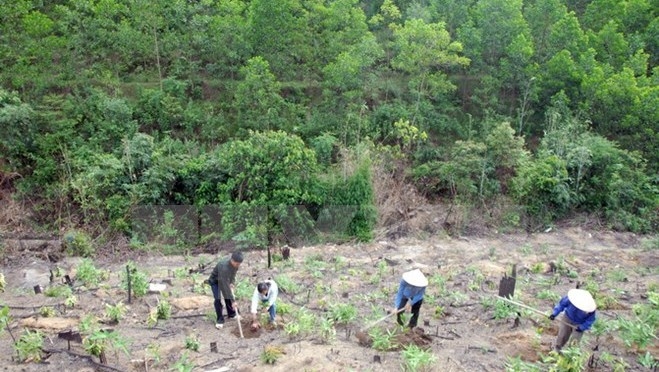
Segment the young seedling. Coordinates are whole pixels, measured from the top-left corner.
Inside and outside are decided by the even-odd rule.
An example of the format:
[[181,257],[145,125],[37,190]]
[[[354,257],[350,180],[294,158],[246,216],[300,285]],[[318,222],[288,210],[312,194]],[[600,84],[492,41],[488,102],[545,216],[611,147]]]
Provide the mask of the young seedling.
[[284,353],[284,350],[282,346],[266,345],[263,351],[260,356],[263,363],[268,364],[275,364]]
[[126,312],[126,307],[121,301],[114,305],[106,304],[106,310],[105,315],[110,321],[114,323],[118,323],[122,319]]
[[40,362],[42,357],[43,338],[43,334],[38,331],[25,330],[24,332],[14,346],[18,354],[18,359],[22,362]]
[[201,344],[199,338],[194,335],[190,335],[186,337],[185,342],[185,348],[193,351],[198,352]]
[[403,364],[403,369],[406,371],[418,371],[423,370],[432,366],[437,361],[437,357],[430,352],[421,348],[414,344],[410,344],[404,348],[402,352]]
[[399,346],[395,343],[396,337],[395,339],[396,334],[395,331],[391,331],[389,330],[385,331],[378,327],[374,327],[369,331],[369,335],[372,341],[372,345],[373,349],[380,351],[388,351],[394,349]]

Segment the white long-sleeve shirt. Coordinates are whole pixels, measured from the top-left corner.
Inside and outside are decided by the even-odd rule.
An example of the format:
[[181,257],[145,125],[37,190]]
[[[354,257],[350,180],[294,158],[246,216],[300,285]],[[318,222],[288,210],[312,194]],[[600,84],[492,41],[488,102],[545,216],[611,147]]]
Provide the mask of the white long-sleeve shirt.
[[270,284],[269,289],[266,295],[262,295],[258,290],[258,285],[254,290],[251,303],[251,314],[257,314],[257,309],[259,302],[268,301],[267,308],[268,308],[274,304],[277,298],[278,294],[278,287],[276,283],[272,280],[265,280],[264,282]]

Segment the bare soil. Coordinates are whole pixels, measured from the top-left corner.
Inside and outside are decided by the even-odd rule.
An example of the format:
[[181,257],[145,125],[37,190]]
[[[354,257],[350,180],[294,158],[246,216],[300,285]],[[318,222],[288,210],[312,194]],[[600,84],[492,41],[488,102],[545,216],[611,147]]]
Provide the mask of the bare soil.
[[[153,283],[166,283],[165,292],[132,299],[125,317],[117,324],[103,324],[129,341],[129,356],[122,352],[109,352],[104,367],[79,344],[58,338],[58,332],[78,329],[81,319],[90,313],[103,320],[107,304],[127,303],[127,294],[120,284],[127,257],[117,256],[94,259],[96,267],[109,271],[109,278],[97,288],[85,288],[74,282],[74,292],[80,302],[73,308],[63,307],[63,298],[53,298],[34,293],[33,287],[59,285],[61,277],[50,283],[50,271],[58,267],[74,278],[79,258],[55,258],[5,243],[5,251],[10,253],[0,270],[5,275],[7,288],[0,296],[0,305],[8,305],[14,322],[0,336],[0,364],[5,371],[92,371],[96,370],[149,371],[176,370],[185,355],[195,371],[402,371],[402,348],[412,342],[430,351],[437,358],[431,371],[503,371],[508,358],[519,356],[526,361],[536,361],[550,350],[557,326],[539,315],[526,312],[516,327],[512,318],[496,320],[492,309],[482,305],[497,296],[499,280],[516,264],[518,269],[516,299],[548,314],[555,302],[537,298],[545,282],[557,277],[558,282],[549,289],[561,296],[582,281],[596,281],[600,292],[617,299],[614,308],[599,311],[599,317],[605,321],[631,314],[632,305],[642,302],[649,285],[659,284],[659,258],[656,250],[643,249],[643,238],[632,234],[568,227],[535,234],[500,234],[493,232],[479,236],[453,238],[440,232],[415,238],[383,239],[367,244],[311,246],[292,249],[290,260],[277,262],[268,270],[266,252],[248,251],[236,278],[253,286],[262,278],[287,276],[301,286],[299,292],[281,292],[280,303],[288,305],[292,312],[278,318],[279,325],[251,332],[247,318],[241,321],[244,338],[240,337],[237,320],[228,320],[223,330],[214,329],[211,291],[200,293],[193,292],[192,275],[180,277],[173,273],[198,269],[200,263],[208,263],[201,275],[206,278],[214,264],[228,252],[181,257],[146,254],[131,257]],[[376,326],[385,331],[396,332],[397,347],[390,351],[376,351],[368,338],[360,339],[356,335],[393,306],[393,298],[403,272],[412,267],[421,267],[430,280],[418,327],[413,332],[401,330],[392,316]],[[290,337],[284,326],[295,319],[294,312],[303,306],[319,319],[327,316],[332,304],[354,304],[360,315],[346,325],[336,325],[336,338],[329,342],[321,337],[318,329],[307,335]],[[606,352],[627,362],[630,370],[645,370],[636,362],[637,354],[627,349],[616,334],[597,338],[587,332],[581,345],[596,356]],[[18,363],[11,335],[18,338],[24,329],[36,329],[46,335],[42,363]],[[147,324],[148,313],[161,299],[172,303],[172,317],[152,327]],[[260,360],[266,347],[278,347],[284,352],[272,366]],[[201,341],[198,353],[185,348],[185,339],[192,336]],[[55,307],[56,317],[45,318],[39,315],[39,309],[47,305]],[[574,274],[562,275],[550,272],[556,264]],[[659,360],[659,346],[655,342],[646,349]],[[249,298],[241,298],[238,307],[247,313]],[[216,344],[217,352],[211,352],[211,342]],[[603,363],[596,370],[607,370]]]

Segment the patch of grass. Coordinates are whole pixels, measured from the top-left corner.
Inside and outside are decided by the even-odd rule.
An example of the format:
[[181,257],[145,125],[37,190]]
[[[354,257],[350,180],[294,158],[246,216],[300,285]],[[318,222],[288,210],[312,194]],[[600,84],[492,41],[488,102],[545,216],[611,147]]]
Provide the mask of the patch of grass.
[[301,290],[301,287],[294,281],[285,275],[279,275],[274,279],[279,288],[283,293],[296,294]]
[[618,268],[607,272],[607,278],[615,282],[624,282],[628,281],[627,275],[625,270],[620,268]]
[[94,315],[90,314],[88,314],[82,318],[79,326],[80,332],[84,334],[88,334],[92,332],[92,330],[98,328],[98,320]]
[[0,273],[0,293],[1,293],[5,292],[6,284],[6,282],[5,277],[3,273]]
[[280,315],[286,315],[291,313],[292,311],[292,307],[289,303],[282,301],[278,299],[276,303],[276,313]]
[[637,358],[638,363],[649,370],[659,367],[659,362],[653,355],[646,351],[644,355],[639,355]]
[[645,239],[641,242],[641,249],[644,251],[650,251],[659,250],[659,236],[655,236],[653,237],[649,237]]
[[331,306],[330,311],[331,318],[339,324],[347,324],[353,321],[357,318],[358,312],[356,307],[352,304],[339,304],[341,303]]
[[66,285],[59,285],[55,286],[49,287],[44,290],[44,295],[48,297],[65,298],[71,295],[72,291],[70,287]]
[[548,300],[554,302],[556,302],[561,299],[561,296],[553,291],[547,289],[543,289],[537,293],[536,297],[541,300]]
[[195,369],[195,364],[189,359],[188,354],[187,352],[184,352],[179,358],[176,362],[173,367],[173,369],[179,372],[191,372]]
[[580,372],[586,370],[586,364],[590,355],[588,352],[583,351],[578,347],[568,347],[562,349],[560,354],[555,351],[551,351],[547,357],[543,358],[543,363],[550,364],[554,366],[551,370],[553,371],[570,372]]
[[508,357],[504,367],[506,372],[539,372],[543,370],[540,367],[533,363],[523,361],[520,356],[514,358]]
[[323,276],[322,272],[326,269],[327,265],[322,255],[318,254],[314,254],[316,255],[311,255],[306,257],[304,263],[305,269],[315,278],[319,278]]
[[522,245],[519,249],[519,250],[522,255],[526,256],[532,253],[533,251],[533,246],[530,244],[529,243]]
[[437,357],[430,352],[421,348],[414,344],[410,344],[402,349],[403,369],[406,371],[421,371],[431,367],[437,361]]
[[648,344],[657,340],[655,334],[656,330],[656,326],[645,322],[637,317],[634,319],[619,318],[617,321],[617,328],[619,331],[624,344],[628,349],[645,350]]
[[386,331],[378,327],[373,328],[369,331],[369,335],[372,340],[372,348],[379,351],[388,351],[393,350],[399,346],[396,343],[396,335],[394,331],[386,330]]
[[235,289],[235,295],[237,299],[251,299],[254,289],[254,285],[252,285],[248,279],[242,279],[236,282]]
[[450,304],[455,305],[460,305],[464,304],[469,300],[469,296],[459,291],[453,291],[448,294],[448,297]]
[[532,273],[537,274],[538,274],[544,271],[544,263],[540,262],[536,262],[538,263],[533,264],[530,270]]
[[194,273],[191,275],[192,283],[192,289],[193,293],[204,294],[211,295],[211,289],[207,282],[207,277],[198,273]]
[[504,319],[513,318],[517,317],[517,313],[518,309],[514,307],[510,304],[501,299],[497,299],[494,303],[493,310],[494,310],[493,317],[498,320]]
[[315,323],[315,315],[305,308],[300,308],[297,312],[294,319],[284,325],[284,330],[287,334],[291,338],[299,336],[304,336],[312,333]]

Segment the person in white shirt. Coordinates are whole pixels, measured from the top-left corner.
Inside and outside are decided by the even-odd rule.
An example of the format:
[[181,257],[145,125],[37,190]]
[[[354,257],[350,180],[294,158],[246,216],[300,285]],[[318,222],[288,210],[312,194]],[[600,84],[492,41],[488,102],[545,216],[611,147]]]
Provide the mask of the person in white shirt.
[[270,318],[270,324],[276,326],[275,318],[276,316],[276,307],[275,303],[278,295],[278,286],[273,280],[269,279],[257,284],[252,297],[251,305],[252,323],[251,327],[253,331],[257,330],[261,327],[257,315],[257,311],[259,304],[268,311]]

